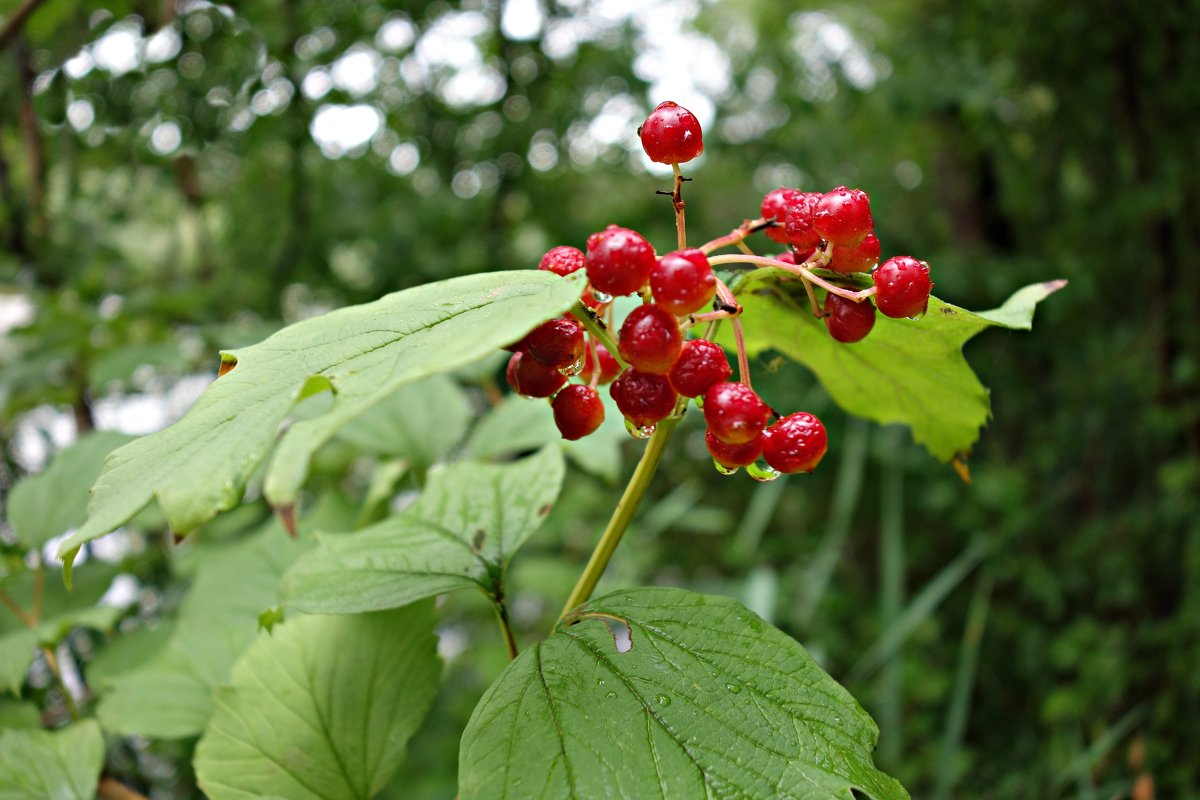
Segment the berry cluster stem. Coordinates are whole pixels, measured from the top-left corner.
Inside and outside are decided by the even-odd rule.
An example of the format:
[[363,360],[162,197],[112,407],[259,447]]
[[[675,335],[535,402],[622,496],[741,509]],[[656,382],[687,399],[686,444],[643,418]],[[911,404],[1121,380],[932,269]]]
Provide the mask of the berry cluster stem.
[[556,626],[573,610],[589,599],[634,516],[648,488],[679,418],[673,415],[659,422],[654,432],[648,440],[642,456],[621,497],[607,526],[565,605]]
[[[877,292],[874,286],[858,291],[850,290],[827,281],[814,273],[807,266],[791,264],[769,257],[731,254],[711,257],[709,261],[712,265],[745,263],[760,267],[775,267],[789,272],[836,295],[857,303],[865,301]],[[818,262],[810,259],[804,263],[820,266]]]
[[766,229],[774,224],[773,219],[762,218],[747,220],[729,234],[710,241],[698,248],[707,255],[716,250],[729,246],[738,246],[741,250],[744,245],[744,240],[752,234]]
[[676,220],[678,250],[686,249],[685,203],[682,197],[682,185],[685,180],[678,163],[673,163],[674,184],[671,196]]
[[581,302],[577,302],[571,312],[584,326],[596,341],[603,345],[623,370],[629,366],[620,355],[619,348],[609,332],[609,328],[596,316],[594,312]]

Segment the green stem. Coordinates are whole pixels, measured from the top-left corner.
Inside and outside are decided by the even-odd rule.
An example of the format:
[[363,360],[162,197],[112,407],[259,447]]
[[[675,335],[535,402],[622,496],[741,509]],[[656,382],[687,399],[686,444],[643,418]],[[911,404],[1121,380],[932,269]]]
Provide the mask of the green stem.
[[519,650],[515,635],[511,625],[506,605],[502,600],[495,600],[493,604],[496,612],[498,621],[505,644],[508,656],[511,661],[519,655]]
[[65,683],[57,657],[53,649],[48,646],[41,646],[41,652],[50,670],[68,711],[73,721],[78,722],[81,718],[81,713],[71,693]]
[[661,421],[648,441],[641,458],[601,538],[564,607],[559,619],[559,623],[574,609],[589,599],[634,516],[656,470],[679,418],[672,416]]
[[578,319],[597,341],[604,345],[623,370],[629,366],[620,355],[618,346],[612,337],[607,326],[599,319],[593,311],[581,302],[577,302],[571,313]]

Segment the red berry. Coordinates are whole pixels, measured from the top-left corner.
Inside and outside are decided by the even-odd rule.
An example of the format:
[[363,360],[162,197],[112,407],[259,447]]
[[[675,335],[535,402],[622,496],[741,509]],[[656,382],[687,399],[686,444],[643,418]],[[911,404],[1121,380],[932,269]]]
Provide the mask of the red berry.
[[[621,369],[615,357],[601,344],[595,344],[595,352],[597,353],[600,366],[598,384],[603,385],[610,383],[619,373]],[[579,377],[586,383],[590,383],[592,378],[594,361],[593,356],[593,348],[589,346],[585,353],[583,369]]]
[[786,252],[773,257],[777,260],[785,263],[794,265],[798,263],[793,251],[790,250]]
[[797,412],[783,418],[768,428],[763,435],[763,457],[771,467],[782,473],[812,472],[827,451],[827,433],[820,420],[808,412]]
[[674,315],[682,316],[694,312],[710,303],[716,293],[716,277],[704,253],[697,249],[687,249],[666,254],[659,259],[651,273],[650,284],[654,302]]
[[569,440],[577,440],[595,431],[603,421],[605,414],[603,404],[596,390],[588,386],[577,384],[571,384],[558,393],[552,402],[552,408],[554,420],[563,438]]
[[830,261],[828,266],[831,270],[843,273],[868,272],[872,270],[878,262],[881,251],[879,239],[871,232],[856,245],[834,245]]
[[551,272],[564,277],[584,267],[585,263],[585,257],[582,251],[577,248],[569,246],[557,246],[548,251],[541,259],[538,269]]
[[506,376],[509,384],[516,392],[527,397],[543,398],[551,396],[567,382],[567,378],[556,369],[549,367],[519,352],[513,354],[508,363]]
[[621,356],[632,366],[640,370],[665,375],[675,362],[681,350],[682,338],[675,316],[658,305],[644,304],[630,312],[620,329],[618,345]]
[[526,337],[524,350],[530,357],[547,366],[557,369],[563,369],[576,364],[583,355],[584,347],[583,326],[575,320],[566,318],[554,318],[533,329]]
[[771,414],[771,410],[750,387],[743,383],[727,382],[711,386],[705,394],[703,404],[704,418],[709,429],[717,439],[728,444],[743,444],[752,440],[762,432]]
[[721,346],[704,339],[694,339],[685,342],[679,356],[668,374],[673,387],[681,396],[692,397],[702,395],[713,385],[727,381],[733,372],[727,357]]
[[801,252],[810,252],[820,244],[822,236],[815,227],[815,213],[822,198],[820,193],[798,193],[794,203],[790,205],[783,219],[785,233],[789,242]]
[[673,410],[678,397],[665,376],[629,368],[619,376],[610,387],[610,393],[624,417],[637,427],[648,427],[669,416]]
[[929,265],[910,256],[897,256],[889,259],[875,269],[872,275],[876,288],[875,302],[880,312],[889,317],[897,318],[918,316],[925,311],[933,284],[929,278]]
[[825,315],[824,320],[825,325],[832,338],[843,343],[851,343],[859,341],[867,336],[875,323],[876,311],[874,307],[869,301],[857,302],[829,293],[826,297],[824,308]]
[[767,228],[766,232],[769,238],[780,244],[787,244],[789,240],[783,226],[788,208],[797,203],[800,193],[798,189],[782,187],[769,192],[764,196],[761,206],[761,217],[768,219],[773,218],[780,225]]
[[733,469],[748,466],[756,461],[762,452],[763,442],[762,434],[743,444],[727,444],[715,437],[711,431],[706,431],[705,438],[705,443],[709,452],[716,462],[727,469]]
[[665,101],[657,106],[638,129],[642,145],[648,157],[654,162],[668,164],[684,163],[698,157],[703,151],[702,129],[695,116],[688,110],[671,101]]
[[613,296],[627,295],[638,291],[648,280],[656,261],[653,248],[642,236],[634,231],[611,224],[606,230],[594,234],[588,239],[587,246],[586,265],[590,282],[594,290]]
[[836,245],[849,245],[856,244],[872,231],[874,225],[870,210],[868,194],[861,190],[840,186],[821,197],[813,213],[813,224],[820,236]]

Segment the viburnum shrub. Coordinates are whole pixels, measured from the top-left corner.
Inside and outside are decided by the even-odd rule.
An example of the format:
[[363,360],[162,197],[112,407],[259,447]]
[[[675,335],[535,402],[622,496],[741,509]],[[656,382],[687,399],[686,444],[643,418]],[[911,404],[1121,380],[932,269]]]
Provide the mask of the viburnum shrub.
[[[222,353],[217,378],[180,422],[141,439],[95,435],[59,455],[50,469],[16,485],[8,509],[12,532],[38,573],[23,584],[29,596],[0,596],[22,625],[15,634],[0,626],[0,688],[17,688],[38,647],[75,724],[0,749],[0,785],[10,751],[87,795],[104,767],[104,734],[195,741],[196,780],[208,797],[364,798],[386,787],[439,690],[435,597],[464,589],[481,592],[493,609],[509,664],[482,695],[462,735],[457,761],[460,798],[906,798],[905,790],[871,763],[877,730],[862,708],[793,639],[733,599],[665,587],[627,588],[592,596],[688,409],[716,469],[764,480],[816,470],[839,446],[820,419],[788,397],[759,395],[750,368],[762,352],[806,366],[841,410],[882,423],[906,424],[916,441],[967,479],[966,458],[990,412],[988,394],[963,359],[962,344],[986,327],[1029,328],[1035,305],[1064,284],[1060,280],[1024,287],[997,309],[975,314],[932,297],[929,266],[911,255],[884,255],[867,192],[839,186],[825,193],[784,186],[766,193],[757,216],[696,247],[688,243],[680,164],[701,154],[704,143],[697,118],[674,103],[663,103],[640,128],[648,157],[672,166],[675,241],[658,248],[636,231],[611,223],[581,243],[556,246],[534,268],[486,273],[421,286],[293,324],[257,345]],[[42,549],[56,537],[68,585],[81,546],[119,528],[164,524],[193,551],[188,593],[171,624],[113,654],[75,704],[53,652],[75,626],[111,629],[114,618],[56,596],[53,617],[42,621]],[[639,462],[547,637],[513,622],[509,562],[559,504],[568,457],[583,470],[598,470],[596,441],[628,440],[617,417],[641,444]],[[456,379],[505,349],[510,398],[482,377],[490,408],[473,427],[471,404]],[[97,475],[88,504],[62,486]],[[309,472],[348,462],[336,479],[307,482]],[[345,493],[363,471],[370,475],[352,505]],[[49,514],[37,498],[75,497]],[[255,520],[252,534],[231,538],[243,518]],[[110,783],[101,796],[129,797]],[[276,521],[254,516],[268,505]]]

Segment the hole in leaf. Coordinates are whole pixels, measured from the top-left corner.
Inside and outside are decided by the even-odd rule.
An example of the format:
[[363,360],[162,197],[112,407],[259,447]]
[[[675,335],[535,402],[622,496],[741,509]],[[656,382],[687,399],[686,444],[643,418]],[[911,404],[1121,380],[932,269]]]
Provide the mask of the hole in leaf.
[[633,648],[631,629],[628,623],[623,620],[611,617],[604,617],[604,622],[613,638],[616,651],[620,654],[629,652]]

